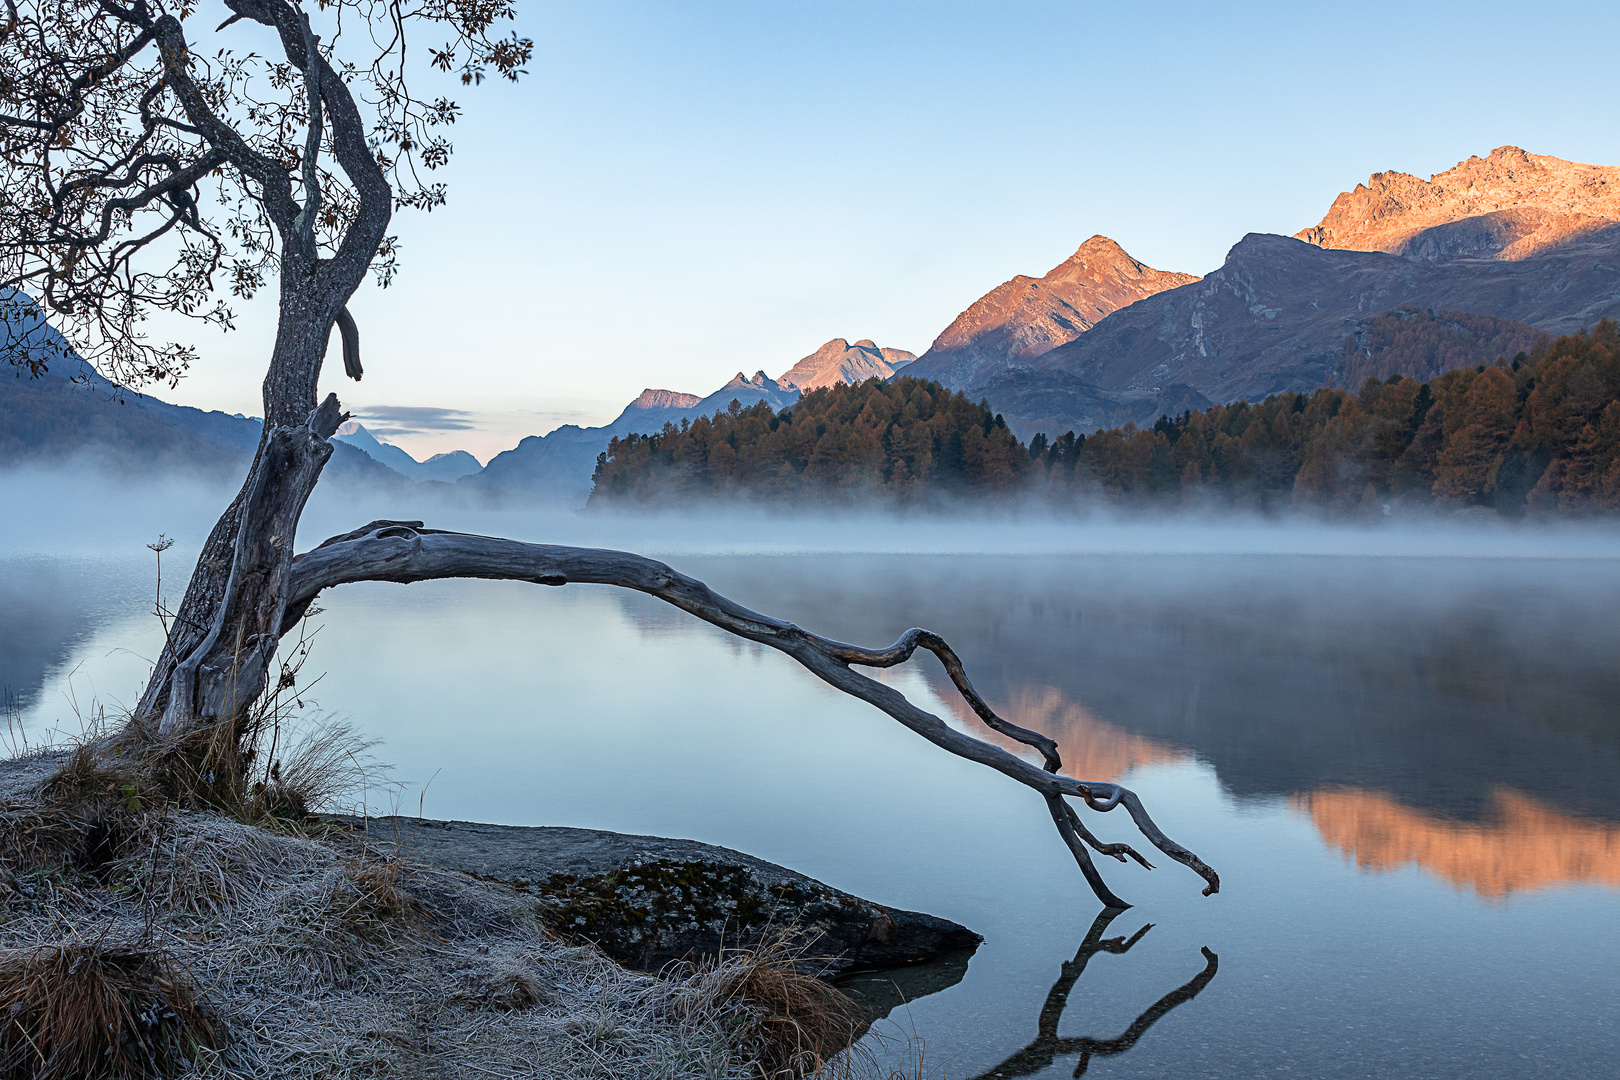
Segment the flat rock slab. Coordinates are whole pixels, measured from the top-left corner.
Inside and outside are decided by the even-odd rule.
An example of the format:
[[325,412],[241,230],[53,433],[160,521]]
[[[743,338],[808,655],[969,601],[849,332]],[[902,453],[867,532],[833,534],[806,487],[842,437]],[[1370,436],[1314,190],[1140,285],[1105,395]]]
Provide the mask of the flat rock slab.
[[827,978],[857,970],[887,969],[964,955],[983,940],[971,930],[942,918],[874,903],[775,864],[739,852],[693,841],[561,827],[522,827],[398,817],[335,819],[364,833],[368,845],[393,849],[401,858],[504,882],[535,895],[546,906],[548,922],[558,931],[593,941],[621,964],[653,972],[673,961],[714,956],[724,947],[753,944],[774,932],[783,932],[816,959],[817,972]]

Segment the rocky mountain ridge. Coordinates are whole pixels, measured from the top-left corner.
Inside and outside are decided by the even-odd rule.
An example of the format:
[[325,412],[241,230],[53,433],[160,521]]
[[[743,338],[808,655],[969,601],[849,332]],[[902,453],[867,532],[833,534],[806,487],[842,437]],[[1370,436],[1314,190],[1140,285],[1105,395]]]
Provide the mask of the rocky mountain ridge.
[[1344,382],[1339,363],[1346,341],[1364,321],[1401,307],[1490,314],[1556,335],[1591,326],[1606,317],[1620,317],[1620,244],[1577,243],[1522,261],[1476,259],[1423,262],[1385,253],[1327,249],[1272,234],[1250,234],[1232,249],[1222,267],[1199,282],[1150,297],[1112,315],[1082,337],[978,388],[1020,433],[1084,431],[1130,419],[1149,423],[1164,411],[1164,395],[1218,402],[1259,399],[1283,391],[1307,391]]
[[644,410],[659,409],[677,409],[686,408],[696,405],[702,398],[698,395],[690,394],[664,389],[646,388],[627,408]]
[[483,468],[470,453],[460,450],[437,454],[420,461],[398,446],[379,440],[356,421],[349,421],[339,426],[335,437],[337,441],[356,447],[375,460],[414,481],[433,480],[452,484],[464,476],[476,473]]
[[[1470,363],[1471,351],[1579,329],[1620,314],[1620,168],[1583,164],[1503,147],[1424,180],[1399,172],[1383,172],[1338,197],[1319,224],[1291,238],[1251,233],[1232,248],[1222,266],[1204,278],[1148,268],[1107,237],[1093,236],[1043,278],[1018,276],[989,291],[954,320],[921,357],[863,340],[832,339],[775,378],[740,371],[720,389],[705,396],[649,387],[608,424],[587,428],[567,424],[545,436],[531,436],[459,483],[574,501],[588,493],[594,461],[611,438],[725,410],[731,402],[787,407],[807,389],[904,373],[987,398],[1021,436],[1090,430],[1223,402],[1336,385],[1392,363],[1373,355],[1369,327],[1398,308],[1443,315],[1457,330],[1446,341],[1443,364]],[[400,451],[396,469],[458,468],[467,462],[417,463]],[[231,426],[227,418],[203,420],[200,413],[190,428]],[[1440,353],[1400,363],[1441,364]],[[392,458],[382,443],[365,449]],[[77,416],[77,398],[62,408]]]
[[776,381],[802,392],[839,383],[857,383],[873,377],[888,378],[917,359],[916,355],[906,350],[879,347],[870,339],[862,339],[853,345],[843,338],[834,338],[795,364]]
[[952,388],[982,386],[999,373],[1033,359],[1080,336],[1110,314],[1145,297],[1199,280],[1194,275],[1156,270],[1133,258],[1111,239],[1096,234],[1084,242],[1073,255],[1039,279],[1018,275],[978,299],[943,331],[907,374],[936,380]]
[[[986,397],[1019,434],[1083,432],[1218,402],[1261,399],[1269,394],[1344,385],[1382,363],[1372,355],[1355,356],[1372,321],[1399,308],[1468,317],[1469,324],[1503,323],[1506,333],[1480,330],[1474,347],[1484,351],[1490,342],[1565,334],[1620,316],[1620,168],[1582,164],[1504,147],[1425,180],[1399,172],[1380,173],[1338,197],[1320,224],[1291,238],[1251,233],[1231,249],[1222,267],[1198,281],[1153,294],[1121,308],[1069,342],[962,386]],[[1453,346],[1448,361],[1472,363],[1496,358]]]
[[613,436],[660,431],[665,424],[726,410],[734,399],[743,407],[764,401],[774,409],[785,408],[799,397],[798,389],[769,378],[761,369],[752,378],[740,371],[720,389],[704,397],[668,390],[646,389],[612,421],[599,427],[562,426],[545,435],[525,437],[517,446],[492,458],[480,473],[462,478],[460,484],[582,504],[589,493],[597,455],[605,450]]
[[1598,166],[1529,153],[1515,146],[1502,146],[1484,158],[1472,157],[1426,180],[1398,171],[1376,173],[1352,191],[1341,193],[1318,225],[1300,231],[1294,237],[1319,247],[1384,252],[1422,259],[1473,257],[1520,260],[1620,223],[1620,167]]
[[872,377],[887,378],[916,358],[905,350],[880,347],[867,338],[850,345],[846,339],[836,337],[791,367],[777,380],[759,370],[751,377],[739,370],[723,387],[703,397],[667,390],[647,388],[610,423],[597,427],[562,426],[543,436],[527,436],[518,446],[491,459],[482,472],[462,479],[460,483],[522,494],[582,503],[589,494],[597,455],[606,450],[611,439],[633,433],[654,434],[667,424],[725,411],[734,400],[743,408],[762,402],[779,411],[797,401],[803,391],[842,382],[859,382]]

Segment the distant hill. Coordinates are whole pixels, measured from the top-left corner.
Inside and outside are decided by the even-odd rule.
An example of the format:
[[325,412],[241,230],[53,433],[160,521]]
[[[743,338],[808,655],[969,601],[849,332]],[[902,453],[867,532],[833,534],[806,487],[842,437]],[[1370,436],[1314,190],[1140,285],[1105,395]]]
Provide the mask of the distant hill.
[[871,339],[863,339],[852,345],[844,338],[834,338],[798,362],[777,380],[780,384],[795,388],[801,392],[842,383],[858,383],[874,377],[888,378],[917,359],[914,354],[904,350],[878,347]]
[[1110,314],[1145,297],[1199,280],[1193,275],[1155,270],[1135,260],[1108,237],[1092,236],[1073,255],[1040,279],[1019,275],[981,297],[943,331],[907,374],[913,377],[935,379],[948,387],[963,389],[983,386],[1008,368],[1023,364],[1079,337]]
[[1016,488],[1031,459],[1003,423],[984,408],[934,382],[901,376],[889,383],[876,378],[853,385],[841,383],[809,391],[791,407],[775,410],[766,402],[695,419],[679,428],[613,438],[596,473],[591,503],[682,504],[694,499],[735,496],[792,502],[883,500],[909,504],[943,497],[1008,493]]
[[184,467],[211,473],[235,472],[258,445],[260,426],[255,421],[226,414],[170,405],[151,397],[122,393],[85,367],[75,372],[82,381],[73,381],[58,369],[35,377],[16,367],[0,373],[0,461],[12,463],[61,459],[81,455],[95,455],[112,467],[138,472]]
[[[214,481],[234,481],[245,475],[259,443],[262,427],[260,419],[170,404],[155,397],[121,389],[96,372],[92,366],[71,354],[54,330],[46,329],[57,347],[40,350],[41,357],[50,359],[49,367],[35,374],[28,364],[0,364],[0,467],[80,461],[88,466],[127,475],[179,472]],[[405,477],[354,446],[334,440],[334,454],[323,471],[328,478],[380,489],[398,488],[408,483]]]
[[[244,475],[258,444],[262,424],[257,419],[169,404],[149,395],[136,395],[119,389],[76,359],[34,378],[25,368],[0,368],[0,465],[51,463],[77,458],[92,459],[97,467],[133,474],[178,470],[213,479],[233,479]],[[338,443],[325,471],[328,476],[385,488],[406,483],[405,478],[356,448]]]
[[1239,401],[1159,420],[1151,426],[1114,428],[1085,437],[1036,438],[1029,450],[1059,491],[1088,490],[1119,502],[1173,506],[1204,502],[1264,508],[1287,507],[1335,516],[1382,517],[1396,507],[1480,508],[1508,516],[1620,512],[1620,326],[1604,320],[1593,330],[1539,343],[1532,355],[1449,370],[1425,382],[1409,377],[1369,378],[1356,390],[1322,388],[1310,393],[1281,392],[1255,404]]
[[597,458],[614,436],[661,430],[664,425],[724,411],[734,399],[744,407],[762,402],[774,409],[783,407],[797,400],[798,392],[758,372],[751,379],[740,371],[721,389],[704,397],[665,390],[645,389],[614,421],[600,427],[585,428],[566,424],[543,436],[527,436],[513,449],[494,456],[480,473],[462,478],[458,483],[541,498],[583,504],[591,489],[591,477]]
[[420,462],[399,447],[379,441],[357,421],[349,421],[339,427],[335,440],[358,448],[374,459],[414,481],[437,481],[452,484],[462,477],[479,472],[482,467],[472,455],[464,451],[455,451],[434,455]]
[[[596,476],[592,504],[685,505],[710,497],[813,505],[830,501],[901,505],[941,500],[1028,497],[1062,507],[1110,503],[1125,507],[1229,506],[1370,519],[1447,510],[1507,517],[1620,513],[1620,326],[1605,320],[1591,332],[1538,341],[1530,355],[1452,368],[1430,379],[1367,377],[1355,391],[1333,386],[1181,411],[1154,421],[1020,442],[999,416],[934,382],[905,377],[817,389],[779,413],[762,404],[652,434],[614,438]],[[1388,349],[1430,357],[1454,335],[1493,335],[1502,342],[1523,331],[1511,325],[1399,310],[1369,321],[1368,338],[1388,338]]]

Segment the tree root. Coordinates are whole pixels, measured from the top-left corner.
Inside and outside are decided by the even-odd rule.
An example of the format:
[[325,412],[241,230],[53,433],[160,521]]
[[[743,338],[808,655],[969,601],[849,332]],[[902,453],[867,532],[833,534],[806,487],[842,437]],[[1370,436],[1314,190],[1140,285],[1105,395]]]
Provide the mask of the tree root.
[[[821,637],[790,623],[749,610],[660,562],[628,552],[538,544],[423,528],[423,523],[381,520],[326,541],[294,559],[280,635],[291,629],[321,591],[341,584],[364,581],[412,582],[448,578],[519,580],[557,587],[569,583],[607,584],[636,590],[660,599],[726,631],[784,652],[828,684],[876,707],[944,750],[995,769],[1038,792],[1047,800],[1055,825],[1099,899],[1111,909],[1130,906],[1110,891],[1093,864],[1086,846],[1123,861],[1128,856],[1150,870],[1152,865],[1126,844],[1103,844],[1087,830],[1067,798],[1081,799],[1088,808],[1103,813],[1123,805],[1141,833],[1161,852],[1205,878],[1204,896],[1219,891],[1219,875],[1194,854],[1162,833],[1133,791],[1112,783],[1072,779],[1058,774],[1061,762],[1054,740],[1001,719],[975,691],[954,651],[936,633],[912,628],[886,649],[871,650]],[[852,669],[852,665],[885,669],[905,662],[920,648],[935,654],[964,698],[989,728],[1038,750],[1044,759],[1044,769],[992,744],[958,731],[887,685]]]

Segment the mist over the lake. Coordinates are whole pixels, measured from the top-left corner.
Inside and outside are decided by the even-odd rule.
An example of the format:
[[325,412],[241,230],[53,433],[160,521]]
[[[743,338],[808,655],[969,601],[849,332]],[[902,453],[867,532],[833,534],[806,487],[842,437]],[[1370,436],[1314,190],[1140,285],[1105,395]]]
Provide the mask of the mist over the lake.
[[[1153,931],[1075,987],[1068,1023],[1117,1032],[1204,965],[1200,947],[1220,955],[1219,974],[1110,1066],[1120,1076],[1255,1075],[1285,1063],[1302,1075],[1325,1075],[1354,1053],[1362,1075],[1454,1075],[1452,1061],[1495,1061],[1532,1033],[1560,1038],[1561,1056],[1517,1066],[1517,1077],[1563,1077],[1607,1055],[1613,980],[1565,977],[1579,965],[1614,964],[1613,890],[1620,886],[1619,716],[1620,536],[1603,523],[1453,519],[1362,524],[1225,513],[1057,512],[1029,501],[927,513],[712,503],[683,513],[580,509],[421,486],[380,493],[333,482],[318,489],[299,527],[299,550],[380,517],[537,542],[614,547],[658,557],[747,606],[835,638],[878,647],[914,624],[942,633],[999,714],[1057,738],[1068,776],[1130,783],[1166,830],[1221,868],[1222,894],[1205,900],[1173,863],[1150,874],[1104,867],[1135,904],[1107,932]],[[888,1037],[916,1031],[955,1077],[994,1068],[1023,1046],[1055,978],[1086,936],[1093,913],[1038,800],[1001,777],[947,755],[761,645],[732,638],[651,597],[603,586],[439,581],[345,586],[320,597],[298,724],[347,723],[376,745],[361,800],[376,813],[690,837],[774,860],[878,901],[956,919],[988,938],[967,965],[922,971]],[[0,668],[13,744],[68,740],[132,703],[164,638],[154,610],[159,533],[178,540],[163,556],[164,601],[171,609],[228,487],[167,475],[129,476],[82,461],[68,467],[0,469]],[[992,739],[930,657],[875,675],[960,730]],[[1510,991],[1524,978],[1565,978],[1555,1009]],[[1405,995],[1364,994],[1347,970],[1406,988]],[[1345,1033],[1371,1026],[1385,1034],[1375,1047]],[[1105,814],[1104,840],[1122,832]]]
[[[1064,554],[1136,553],[1357,555],[1559,559],[1620,558],[1620,532],[1604,520],[1536,519],[1518,522],[1439,515],[1417,520],[1326,521],[1307,513],[1246,514],[1217,508],[1119,510],[1101,499],[1058,510],[1033,499],[947,503],[933,510],[849,506],[793,506],[744,500],[697,502],[688,510],[587,507],[435,484],[382,491],[333,481],[317,489],[299,525],[299,551],[374,519],[423,520],[428,526],[543,543],[613,547],[656,555],[716,552],[838,552]],[[7,510],[0,551],[58,553],[140,549],[162,533],[177,540],[177,558],[200,543],[236,485],[165,472],[126,473],[90,457],[53,465],[0,467],[0,505]]]

